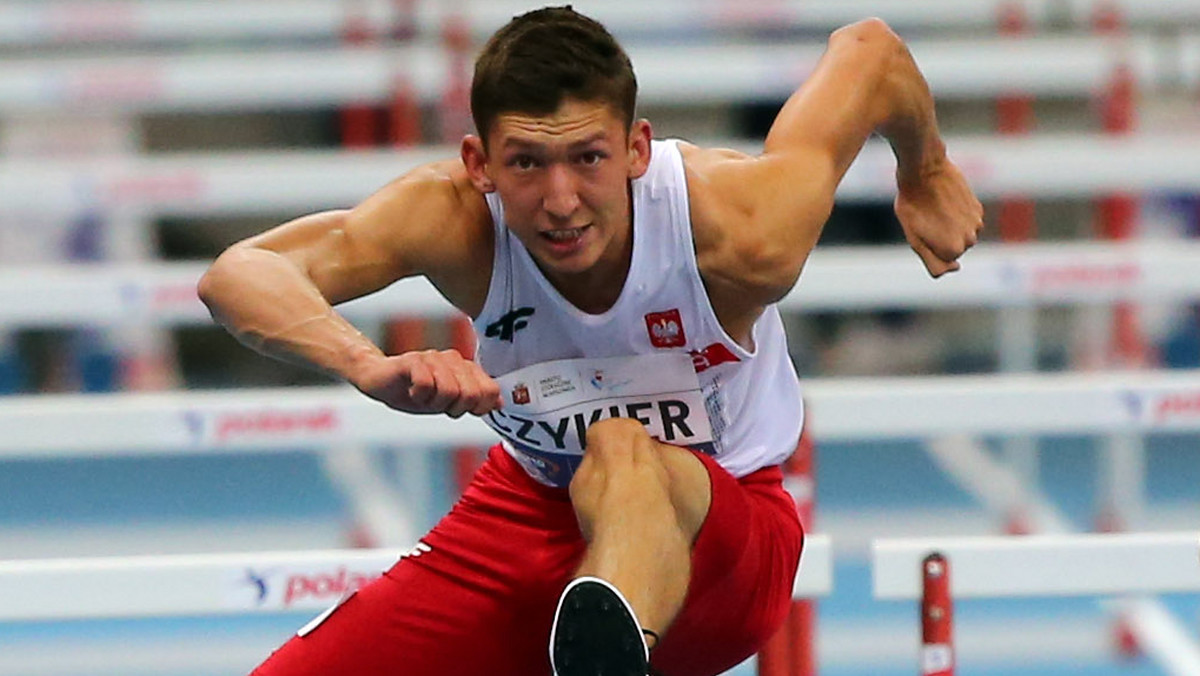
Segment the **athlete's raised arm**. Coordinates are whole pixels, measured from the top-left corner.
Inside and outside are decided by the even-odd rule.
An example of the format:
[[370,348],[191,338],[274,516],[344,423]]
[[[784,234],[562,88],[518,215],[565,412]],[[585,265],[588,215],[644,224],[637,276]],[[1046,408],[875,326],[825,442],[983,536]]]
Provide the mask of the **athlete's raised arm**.
[[948,158],[939,133],[930,91],[904,43],[879,19],[869,19],[840,29],[831,35],[827,49],[808,81],[787,101],[768,134],[763,154],[753,158],[722,151],[693,150],[686,154],[702,270],[710,282],[736,289],[741,297],[766,303],[779,299],[792,288],[832,208],[835,188],[869,136],[876,131],[888,140],[898,160],[896,211],[909,241],[933,277],[958,269],[957,258],[974,243],[982,223],[982,209],[963,176]]
[[200,281],[199,294],[216,319],[244,344],[271,356],[339,376],[388,406],[412,412],[484,413],[499,404],[497,387],[475,364],[450,351],[427,351],[389,357],[334,310],[332,305],[382,289],[400,278],[425,274],[452,303],[471,315],[482,307],[491,267],[492,237],[483,198],[472,188],[459,160],[422,167],[392,183],[352,210],[330,211],[302,217],[233,245],[220,255]]

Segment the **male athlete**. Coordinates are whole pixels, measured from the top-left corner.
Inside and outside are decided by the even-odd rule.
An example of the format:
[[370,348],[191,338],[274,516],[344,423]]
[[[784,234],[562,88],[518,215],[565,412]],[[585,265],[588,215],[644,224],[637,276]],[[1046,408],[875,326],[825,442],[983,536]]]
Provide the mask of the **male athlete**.
[[[410,556],[284,645],[254,673],[263,675],[574,676],[701,676],[721,673],[758,650],[785,618],[803,536],[778,466],[793,451],[801,431],[801,396],[775,303],[793,288],[831,210],[836,186],[869,135],[877,131],[890,141],[898,161],[896,212],[912,246],[933,277],[958,268],[957,258],[976,241],[983,213],[963,176],[946,157],[928,88],[903,43],[880,20],[869,20],[836,31],[812,77],[785,103],[758,157],[652,138],[650,124],[633,116],[637,85],[627,56],[602,26],[565,7],[518,16],[489,40],[476,64],[470,103],[479,135],[464,138],[460,157],[413,170],[351,210],[308,215],[235,245],[220,256],[201,282],[200,294],[218,320],[253,348],[339,376],[387,406],[410,413],[482,416],[502,438],[461,500]],[[412,275],[423,275],[474,321],[480,344],[475,362],[448,350],[385,355],[330,307]]]

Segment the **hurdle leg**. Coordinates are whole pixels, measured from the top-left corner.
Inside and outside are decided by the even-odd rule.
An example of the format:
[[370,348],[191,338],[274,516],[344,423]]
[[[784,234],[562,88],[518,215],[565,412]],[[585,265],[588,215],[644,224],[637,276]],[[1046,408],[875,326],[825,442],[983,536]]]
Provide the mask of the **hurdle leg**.
[[921,676],[955,676],[955,651],[953,641],[953,613],[950,589],[950,569],[948,560],[943,554],[935,552],[927,556],[922,563],[922,597],[920,607],[922,630],[922,645],[920,657]]
[[[816,621],[815,600],[793,600],[789,616],[779,631],[771,638],[758,655],[758,675],[763,676],[813,676],[817,673],[815,651],[815,625]],[[811,420],[806,417],[804,430],[793,454],[783,465],[785,486],[795,501],[799,517],[806,534],[814,531],[815,489],[815,446],[812,441]]]

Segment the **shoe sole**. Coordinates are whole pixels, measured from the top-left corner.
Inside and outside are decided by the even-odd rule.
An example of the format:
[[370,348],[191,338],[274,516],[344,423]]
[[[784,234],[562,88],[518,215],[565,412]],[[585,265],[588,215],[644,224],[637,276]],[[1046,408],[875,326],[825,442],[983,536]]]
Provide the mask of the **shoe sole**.
[[629,604],[615,587],[605,581],[590,577],[581,577],[572,581],[563,592],[556,613],[551,636],[550,657],[556,676],[646,676],[648,669],[648,653],[642,631]]

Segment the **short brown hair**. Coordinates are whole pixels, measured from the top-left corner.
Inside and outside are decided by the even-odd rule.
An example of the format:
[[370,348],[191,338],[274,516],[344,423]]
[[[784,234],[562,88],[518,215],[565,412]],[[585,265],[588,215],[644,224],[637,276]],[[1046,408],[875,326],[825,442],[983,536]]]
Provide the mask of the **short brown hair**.
[[490,126],[500,114],[511,112],[545,115],[553,113],[566,98],[607,104],[631,126],[634,119],[637,83],[628,55],[603,25],[575,11],[569,6],[539,9],[516,17],[490,37],[476,61],[471,91],[471,110],[478,133],[486,140]]

